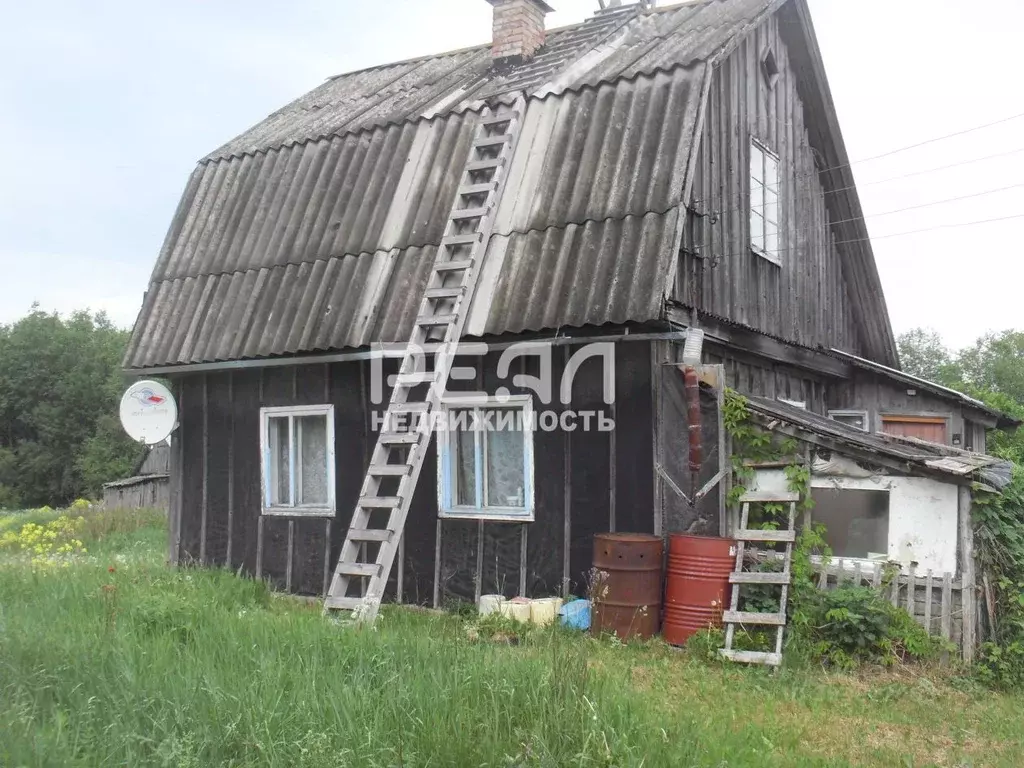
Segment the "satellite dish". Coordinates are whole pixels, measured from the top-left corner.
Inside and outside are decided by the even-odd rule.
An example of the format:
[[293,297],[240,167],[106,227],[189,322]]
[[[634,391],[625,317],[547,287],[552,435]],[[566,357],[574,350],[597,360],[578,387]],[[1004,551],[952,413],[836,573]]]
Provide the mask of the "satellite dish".
[[125,432],[134,440],[151,446],[167,439],[177,424],[177,406],[172,394],[163,384],[149,380],[142,380],[131,385],[123,395],[120,406],[120,419]]

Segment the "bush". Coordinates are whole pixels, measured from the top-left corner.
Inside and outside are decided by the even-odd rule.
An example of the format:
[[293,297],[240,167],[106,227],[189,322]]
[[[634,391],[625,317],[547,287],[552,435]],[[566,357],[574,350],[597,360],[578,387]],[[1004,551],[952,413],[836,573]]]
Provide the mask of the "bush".
[[799,610],[801,614],[797,623],[796,641],[807,643],[810,654],[840,668],[849,668],[859,662],[876,662],[888,665],[935,656],[942,648],[942,643],[929,635],[907,612],[890,604],[875,589],[851,585],[828,591],[807,592]]

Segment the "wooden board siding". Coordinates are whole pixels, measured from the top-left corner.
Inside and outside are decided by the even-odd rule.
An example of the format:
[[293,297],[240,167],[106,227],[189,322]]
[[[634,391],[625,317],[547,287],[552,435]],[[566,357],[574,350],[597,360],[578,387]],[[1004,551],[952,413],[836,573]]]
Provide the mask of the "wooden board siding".
[[[371,416],[369,362],[339,362],[176,376],[182,397],[180,503],[181,563],[199,559],[200,543],[206,541],[206,562],[268,579],[277,588],[310,595],[322,592],[325,559],[333,567],[375,438]],[[433,605],[436,573],[438,603],[473,599],[479,591],[518,595],[523,582],[530,597],[559,594],[567,573],[570,591],[581,595],[591,563],[592,534],[610,529],[614,497],[618,530],[653,531],[651,360],[650,343],[639,341],[616,345],[617,426],[614,442],[609,433],[536,429],[534,438],[536,522],[526,524],[437,519],[436,452],[432,442],[409,512],[401,564],[403,601]],[[261,407],[326,403],[334,404],[337,510],[329,530],[325,518],[261,517],[259,434]],[[585,362],[575,378],[570,408],[577,411],[603,408],[599,360]],[[495,372],[498,354],[456,361],[482,368],[480,384],[490,392],[499,384]],[[560,381],[566,351],[575,352],[579,346],[556,346],[552,350],[554,380]],[[540,376],[540,362],[536,356],[525,356],[515,373]],[[399,566],[396,562],[387,594],[390,600],[397,594]],[[477,382],[452,382],[452,388],[478,389]],[[513,394],[527,391],[502,378]],[[385,373],[397,365],[388,360]]]
[[[689,221],[693,228],[684,240],[674,298],[684,304],[801,344],[856,351],[862,348],[844,275],[842,255],[834,243],[825,193],[815,167],[815,157],[795,76],[776,16],[759,26],[717,67],[712,80],[691,193]],[[754,136],[780,157],[780,266],[750,251],[749,225],[749,144]],[[769,88],[761,72],[762,55],[771,46],[780,70],[774,88]]]
[[[902,416],[940,417],[947,421],[944,442],[949,443],[954,435],[960,435],[963,446],[965,423],[960,406],[918,389],[892,381],[868,371],[857,371],[850,380],[836,383],[829,391],[828,408],[835,410],[854,409],[868,411],[871,431],[882,431],[882,417],[887,416]],[[975,450],[980,450],[979,446],[975,445]]]
[[718,345],[711,345],[705,348],[704,363],[724,365],[727,385],[743,394],[772,398],[782,398],[792,401],[804,402],[808,410],[824,415],[828,408],[828,391],[834,380],[823,376],[816,376],[808,371],[774,362],[769,359],[743,353]]

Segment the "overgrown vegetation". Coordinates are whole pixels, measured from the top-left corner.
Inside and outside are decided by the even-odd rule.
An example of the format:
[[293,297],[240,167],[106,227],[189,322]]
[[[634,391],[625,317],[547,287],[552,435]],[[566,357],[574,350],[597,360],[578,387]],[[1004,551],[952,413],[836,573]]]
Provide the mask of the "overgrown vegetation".
[[36,310],[12,325],[0,325],[0,509],[42,505],[60,506],[82,496],[97,498],[103,483],[129,475],[142,451],[126,437],[118,422],[117,407],[124,382],[119,369],[129,333],[115,327],[103,313],[77,312],[66,318]]
[[[17,555],[0,555],[0,765],[265,766],[375,766],[424,765],[530,766],[712,766],[963,765],[1016,766],[1024,745],[1020,696],[993,694],[934,670],[828,675],[815,668],[767,670],[720,664],[711,669],[696,651],[675,652],[659,641],[623,645],[554,628],[525,630],[502,620],[386,608],[375,631],[344,630],[323,619],[318,608],[272,595],[264,584],[216,570],[170,569],[163,564],[166,530],[138,513],[86,511],[82,537],[88,553],[75,555],[67,568],[28,569]],[[52,510],[19,515],[20,523],[44,524],[67,512]],[[17,529],[0,516],[0,530]]]
[[[942,648],[941,643],[933,638],[903,609],[892,606],[878,590],[857,585],[826,591],[817,588],[814,559],[827,566],[833,554],[824,539],[825,527],[814,522],[801,526],[793,551],[787,617],[789,628],[786,648],[788,655],[821,661],[847,670],[860,663],[871,662],[888,665],[934,657]],[[730,504],[737,505],[754,473],[750,463],[785,462],[784,471],[789,489],[800,496],[797,512],[797,523],[813,506],[810,490],[810,471],[796,441],[764,430],[751,421],[745,398],[730,390],[726,396],[724,423],[732,439],[734,487],[730,493]],[[765,503],[751,506],[750,528],[777,529],[788,526],[788,504]],[[742,611],[779,611],[778,588],[752,585],[743,587]],[[782,565],[775,558],[754,565],[758,570],[780,570]],[[757,633],[751,639],[754,646],[762,646],[775,633]]]

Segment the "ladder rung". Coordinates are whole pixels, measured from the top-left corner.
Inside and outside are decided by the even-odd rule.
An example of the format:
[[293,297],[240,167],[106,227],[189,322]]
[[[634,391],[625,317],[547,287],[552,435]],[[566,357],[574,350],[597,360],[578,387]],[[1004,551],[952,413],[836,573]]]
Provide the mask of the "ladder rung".
[[407,402],[403,403],[394,403],[390,404],[389,409],[391,412],[398,413],[424,413],[429,409],[429,405],[424,402]]
[[775,666],[779,666],[782,662],[782,658],[781,654],[772,652],[735,650],[719,649],[719,653],[722,657],[736,662],[765,664]]
[[409,386],[427,383],[432,383],[435,379],[435,372],[431,371],[416,371],[418,372],[400,373],[396,375],[396,386]]
[[486,136],[476,139],[472,144],[476,148],[484,148],[502,145],[508,143],[512,140],[511,134],[505,134]]
[[487,215],[489,209],[485,207],[479,207],[477,208],[467,208],[453,211],[451,215],[451,220],[462,220],[478,218],[482,218]]
[[492,181],[491,182],[476,184],[472,184],[462,187],[458,191],[459,196],[473,196],[483,194],[488,194],[496,188],[496,182]]
[[491,126],[497,124],[509,122],[518,116],[518,112],[514,110],[506,113],[501,113],[492,115],[482,118],[478,121],[478,125],[487,126]]
[[384,529],[365,529],[349,528],[348,537],[351,541],[358,542],[387,542],[391,541],[393,534],[392,530]]
[[781,613],[769,613],[734,611],[725,611],[723,614],[723,622],[735,624],[747,624],[781,626],[785,626],[786,622],[785,614]]
[[790,576],[788,573],[772,572],[741,572],[730,574],[730,583],[735,584],[766,584],[785,585],[790,583]]
[[358,506],[365,509],[378,508],[392,509],[401,505],[401,498],[392,496],[383,497],[375,497],[369,496],[367,497],[361,497],[358,502]]
[[441,246],[448,246],[471,245],[475,244],[480,241],[480,233],[465,233],[467,234],[450,235],[443,237],[441,241]]
[[736,532],[735,538],[741,540],[748,541],[771,542],[795,542],[795,531],[786,529],[776,530],[742,529]]
[[363,597],[354,597],[330,596],[325,599],[324,605],[326,609],[335,610],[348,610],[353,611],[361,607],[366,603]]
[[381,477],[404,476],[409,474],[411,470],[410,466],[406,464],[383,464],[381,465],[371,465],[368,469],[368,474],[377,477]]
[[453,314],[443,314],[445,315],[423,316],[417,318],[416,324],[425,327],[430,327],[445,326],[450,324],[456,320],[457,316]]
[[499,156],[499,157],[468,162],[465,168],[467,172],[470,172],[495,169],[503,165],[505,161],[503,157]]
[[381,433],[379,437],[380,442],[386,445],[410,445],[418,443],[420,435],[414,431],[410,433]]
[[378,575],[380,571],[380,565],[376,563],[367,563],[339,562],[337,566],[336,573],[346,576],[355,577],[370,577]]
[[435,263],[434,270],[438,272],[446,272],[466,270],[472,267],[474,262],[471,260],[453,260]]
[[450,299],[459,298],[464,292],[464,286],[449,287],[427,289],[425,293],[425,298],[433,300]]
[[749,491],[740,498],[740,503],[784,503],[799,502],[800,498],[799,494],[794,492]]

